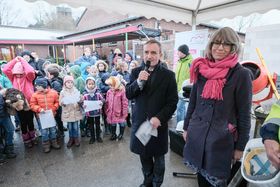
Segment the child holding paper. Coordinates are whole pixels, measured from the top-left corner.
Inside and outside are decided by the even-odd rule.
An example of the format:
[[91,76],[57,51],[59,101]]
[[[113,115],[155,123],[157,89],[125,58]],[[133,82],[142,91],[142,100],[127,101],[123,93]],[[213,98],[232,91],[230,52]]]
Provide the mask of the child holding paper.
[[[126,118],[128,114],[128,99],[126,98],[125,89],[120,80],[118,76],[112,76],[106,80],[106,84],[110,86],[110,88],[106,96],[106,104],[105,106],[107,118],[107,122],[111,125],[112,133],[110,140],[116,140],[116,139],[120,140],[123,138],[124,130],[125,130]],[[117,138],[116,133],[116,125],[119,124],[120,126],[120,133]]]
[[69,140],[67,144],[68,149],[69,148],[74,144],[78,147],[80,145],[79,136],[79,122],[82,118],[82,112],[80,106],[83,100],[83,99],[80,93],[76,88],[74,85],[74,78],[71,76],[66,75],[64,78],[63,88],[60,94],[59,98],[59,102],[62,107],[62,115],[61,117],[63,122],[67,122],[67,126],[69,131]]
[[[51,147],[55,149],[60,149],[60,146],[57,141],[57,135],[54,117],[59,106],[58,94],[55,90],[48,88],[48,80],[45,78],[39,78],[35,80],[35,83],[36,91],[32,96],[30,102],[30,104],[31,110],[38,114],[39,116],[47,113],[51,111],[51,112],[53,116],[53,125],[55,126],[48,127],[44,127],[45,122],[41,120],[42,130],[42,139],[43,153],[47,153],[51,151]],[[43,120],[42,118],[39,119]]]
[[[96,138],[97,140],[97,142],[103,142],[101,137],[100,136],[101,131],[100,128],[100,119],[102,104],[104,101],[104,99],[102,95],[98,89],[94,78],[89,76],[89,77],[86,78],[86,87],[83,95],[84,101],[101,101],[100,105],[100,109],[90,111],[86,112],[86,116],[87,126],[90,130],[91,136],[89,143],[89,144],[93,144],[95,141]],[[84,102],[84,108],[88,107]],[[94,128],[95,125],[96,129]],[[96,133],[96,137],[95,134],[95,132]]]

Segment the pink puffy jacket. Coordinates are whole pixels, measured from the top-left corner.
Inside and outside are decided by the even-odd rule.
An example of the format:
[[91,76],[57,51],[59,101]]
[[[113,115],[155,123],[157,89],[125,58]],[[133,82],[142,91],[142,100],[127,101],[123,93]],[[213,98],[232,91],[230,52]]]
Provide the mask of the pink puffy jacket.
[[[15,88],[21,91],[29,102],[34,91],[33,81],[35,78],[35,72],[32,66],[27,63],[22,57],[16,57],[8,63],[6,64],[2,70],[5,75],[6,73],[6,75],[12,83],[14,88]],[[14,67],[17,62],[19,62],[22,64],[24,73],[23,76],[19,77],[16,77],[12,72],[12,71]]]
[[107,122],[110,124],[122,123],[126,121],[126,118],[128,114],[128,99],[126,98],[125,91],[124,89],[118,90],[113,90],[111,89],[107,92],[106,97],[106,101],[105,106],[107,118]]

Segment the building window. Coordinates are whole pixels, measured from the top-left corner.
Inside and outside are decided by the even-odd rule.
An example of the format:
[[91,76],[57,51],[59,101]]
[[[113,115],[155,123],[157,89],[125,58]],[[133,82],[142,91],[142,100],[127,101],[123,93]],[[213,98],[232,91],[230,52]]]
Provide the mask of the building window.
[[8,61],[12,60],[12,56],[11,49],[8,47],[0,46],[0,60],[3,60],[8,62]]

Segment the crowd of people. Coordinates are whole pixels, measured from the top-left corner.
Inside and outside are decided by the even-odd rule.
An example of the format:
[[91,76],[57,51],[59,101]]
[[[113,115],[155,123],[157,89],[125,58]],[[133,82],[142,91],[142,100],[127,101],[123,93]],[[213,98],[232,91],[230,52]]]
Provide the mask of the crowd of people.
[[[113,50],[109,61],[100,60],[97,55],[93,55],[91,48],[85,48],[83,56],[74,61],[62,67],[39,58],[35,53],[26,51],[9,62],[1,66],[0,123],[4,130],[5,138],[0,155],[0,162],[4,163],[5,157],[12,158],[16,157],[13,147],[13,138],[14,128],[10,117],[9,108],[14,108],[17,112],[13,114],[17,130],[21,130],[22,139],[26,147],[31,148],[39,142],[36,130],[40,131],[43,152],[48,153],[53,149],[60,149],[59,139],[65,136],[63,131],[69,130],[68,148],[80,146],[80,137],[90,136],[89,145],[97,142],[102,143],[101,126],[104,125],[105,135],[111,135],[110,140],[122,140],[126,126],[131,127],[130,150],[134,153],[139,155],[144,179],[140,187],[159,186],[163,183],[165,168],[165,155],[168,150],[168,122],[177,108],[177,122],[184,121],[184,130],[183,137],[186,142],[184,149],[184,163],[195,170],[198,174],[198,183],[199,187],[214,186],[223,187],[227,185],[233,163],[241,158],[246,144],[249,138],[251,106],[252,102],[252,78],[249,70],[238,63],[238,57],[241,46],[237,33],[230,28],[226,27],[218,30],[211,36],[205,51],[205,57],[193,60],[187,45],[181,45],[178,49],[179,60],[175,72],[169,70],[161,60],[162,54],[161,43],[154,39],[148,40],[144,45],[142,64],[137,62],[130,53],[124,53],[119,49]],[[275,166],[279,167],[280,152],[277,137],[279,126],[274,125],[271,133],[268,127],[262,129],[262,133],[269,157]],[[136,133],[146,121],[157,131],[156,136],[151,136],[147,144],[143,144]],[[9,88],[20,90],[22,101],[20,108],[16,100],[7,102],[6,95]],[[55,121],[55,126],[42,126],[41,116],[51,113]],[[192,84],[192,90],[188,101],[182,93],[185,86]],[[90,101],[96,101],[98,105],[96,109],[88,110]],[[268,146],[272,135],[275,146]],[[38,125],[38,129],[34,128],[33,117]],[[116,134],[117,125],[119,125],[120,133]]]
[[[111,140],[122,140],[126,124],[131,127],[131,120],[129,112],[129,108],[132,102],[128,102],[125,93],[125,85],[129,82],[131,70],[139,65],[138,61],[133,60],[133,56],[129,52],[123,55],[119,49],[115,49],[111,64],[92,55],[91,48],[85,48],[83,55],[72,63],[67,64],[63,67],[44,59],[39,58],[36,52],[23,51],[20,55],[8,62],[1,65],[1,74],[0,78],[1,98],[1,125],[3,129],[1,132],[1,140],[2,148],[0,155],[0,161],[4,162],[6,157],[11,158],[17,157],[14,151],[13,136],[14,130],[21,131],[22,139],[26,147],[31,148],[38,143],[38,136],[41,136],[43,152],[47,153],[54,149],[60,149],[59,139],[65,136],[63,132],[69,130],[69,140],[67,144],[67,148],[80,145],[80,137],[90,136],[89,144],[93,144],[96,141],[102,144],[101,128],[102,122],[105,126],[105,130],[107,135],[111,134]],[[13,114],[16,126],[16,130],[11,122],[10,113],[7,112],[9,107],[13,108],[13,105],[7,105],[6,94],[8,88],[13,88],[18,90],[22,93],[27,106],[23,109],[16,108],[16,113]],[[50,110],[57,125],[45,128],[41,126],[40,116],[49,112]],[[99,101],[99,108],[94,110],[85,111],[87,107],[84,101]],[[120,132],[117,137],[116,130],[116,124],[120,124]],[[6,140],[2,142],[2,137]]]

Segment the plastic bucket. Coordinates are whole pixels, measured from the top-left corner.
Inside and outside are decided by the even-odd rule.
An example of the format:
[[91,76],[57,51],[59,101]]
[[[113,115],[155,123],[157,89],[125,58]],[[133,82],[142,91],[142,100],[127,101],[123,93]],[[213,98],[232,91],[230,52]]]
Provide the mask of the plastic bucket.
[[262,142],[262,138],[258,138],[256,139],[252,139],[247,142],[249,143],[247,143],[244,151],[242,160],[241,173],[244,179],[250,183],[257,187],[276,187],[280,186],[280,171],[278,171],[278,172],[273,178],[265,180],[253,180],[249,178],[248,177],[246,174],[244,162],[247,154],[248,154],[249,150],[251,150],[254,148],[264,148],[264,146]]

